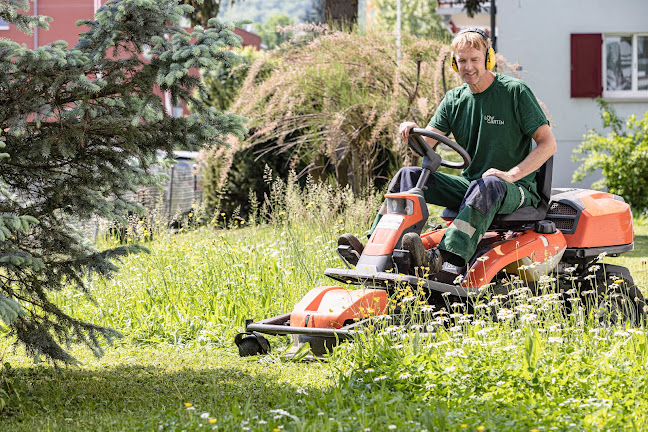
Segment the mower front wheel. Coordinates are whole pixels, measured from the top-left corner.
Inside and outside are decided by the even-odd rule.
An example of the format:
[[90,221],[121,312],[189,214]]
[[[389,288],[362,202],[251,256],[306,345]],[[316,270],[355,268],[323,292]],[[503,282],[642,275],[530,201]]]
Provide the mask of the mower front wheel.
[[240,357],[245,357],[250,356],[261,355],[270,353],[271,349],[270,345],[267,339],[257,332],[253,332],[249,333],[240,333],[235,336],[235,344],[237,345]]
[[325,337],[305,335],[298,335],[298,342],[300,346],[306,343],[310,343],[310,349],[312,354],[317,357],[321,357],[328,354],[333,351],[334,347],[338,344],[339,340],[334,337]]

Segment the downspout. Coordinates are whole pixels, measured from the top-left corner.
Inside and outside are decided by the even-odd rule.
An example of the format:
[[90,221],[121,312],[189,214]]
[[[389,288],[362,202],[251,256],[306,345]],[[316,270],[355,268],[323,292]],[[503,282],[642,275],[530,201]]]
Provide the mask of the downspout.
[[171,168],[171,172],[169,186],[169,194],[168,215],[170,219],[172,216],[172,212],[173,192],[173,188],[174,176],[175,166],[174,164]]
[[491,0],[490,16],[491,38],[492,43],[492,47],[497,53],[497,42],[496,21],[496,13],[497,13],[496,9],[495,0]]
[[[34,49],[38,49],[38,43],[39,27],[35,25],[34,30]],[[34,16],[37,17],[38,15],[38,0],[33,0],[34,10]]]

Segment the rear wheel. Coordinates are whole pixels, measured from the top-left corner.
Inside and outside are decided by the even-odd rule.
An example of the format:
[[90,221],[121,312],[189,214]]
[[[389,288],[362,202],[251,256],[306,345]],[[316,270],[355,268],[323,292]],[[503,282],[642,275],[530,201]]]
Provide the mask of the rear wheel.
[[584,280],[581,286],[580,294],[585,300],[591,294],[596,294],[592,302],[583,302],[594,312],[594,316],[602,323],[623,324],[627,323],[632,326],[639,326],[646,318],[646,306],[645,299],[640,290],[636,287],[628,269],[620,266],[608,264],[601,264],[596,266],[589,279]]

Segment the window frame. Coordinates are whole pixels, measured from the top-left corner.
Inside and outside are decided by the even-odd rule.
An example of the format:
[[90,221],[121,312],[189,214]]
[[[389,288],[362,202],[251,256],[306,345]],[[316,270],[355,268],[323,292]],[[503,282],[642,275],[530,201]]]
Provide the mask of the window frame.
[[[648,90],[638,90],[639,75],[638,48],[638,37],[644,37],[648,38],[648,32],[638,32],[634,33],[620,32],[602,33],[603,44],[602,45],[601,71],[602,85],[602,95],[603,99],[616,101],[625,100],[633,101],[648,100]],[[607,90],[607,76],[608,72],[607,63],[608,50],[606,41],[608,37],[632,37],[631,86],[631,90]]]

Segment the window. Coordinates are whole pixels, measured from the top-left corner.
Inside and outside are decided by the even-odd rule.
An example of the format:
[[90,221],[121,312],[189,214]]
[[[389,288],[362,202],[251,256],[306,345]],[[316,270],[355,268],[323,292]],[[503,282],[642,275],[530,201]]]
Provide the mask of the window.
[[4,20],[0,19],[0,30],[9,30],[9,23]]
[[648,98],[648,33],[643,34],[604,34],[603,53],[603,83],[604,87],[603,96],[607,98]]
[[172,109],[172,116],[176,118],[179,118],[184,116],[184,110],[182,106],[174,106]]

